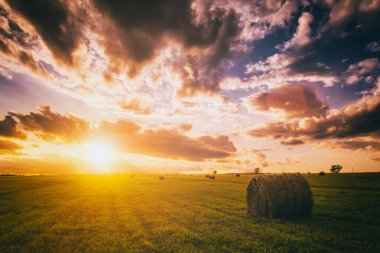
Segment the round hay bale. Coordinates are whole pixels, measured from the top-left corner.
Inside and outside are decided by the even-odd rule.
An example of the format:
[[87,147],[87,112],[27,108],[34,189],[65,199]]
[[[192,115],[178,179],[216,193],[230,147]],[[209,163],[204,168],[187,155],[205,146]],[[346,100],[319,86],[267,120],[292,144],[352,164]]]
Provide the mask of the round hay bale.
[[205,177],[208,178],[209,178],[210,175],[206,174]]
[[209,179],[215,179],[215,175],[209,175]]
[[254,176],[249,183],[247,189],[247,213],[253,216],[272,218],[307,218],[311,217],[313,202],[312,193],[306,179],[300,174],[281,174],[277,175],[270,175]]
[[236,177],[240,177],[240,174],[238,173],[235,174]]
[[159,180],[164,180],[166,178],[163,176],[159,176]]

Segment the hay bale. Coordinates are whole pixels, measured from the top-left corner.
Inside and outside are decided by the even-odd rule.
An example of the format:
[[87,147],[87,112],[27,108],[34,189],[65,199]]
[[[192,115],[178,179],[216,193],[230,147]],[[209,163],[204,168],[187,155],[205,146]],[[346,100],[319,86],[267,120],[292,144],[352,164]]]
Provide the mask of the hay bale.
[[163,176],[159,176],[159,180],[164,180],[166,178]]
[[312,193],[306,179],[301,174],[280,174],[278,175],[270,175],[254,176],[249,183],[247,189],[247,213],[253,216],[257,216],[271,218],[307,218],[311,217],[313,202]]
[[215,179],[215,175],[209,175],[209,179]]
[[208,178],[209,178],[210,175],[206,174],[205,177]]
[[323,171],[322,170],[319,174],[319,176],[325,176],[325,172]]
[[240,177],[240,174],[238,173],[235,174],[236,177]]

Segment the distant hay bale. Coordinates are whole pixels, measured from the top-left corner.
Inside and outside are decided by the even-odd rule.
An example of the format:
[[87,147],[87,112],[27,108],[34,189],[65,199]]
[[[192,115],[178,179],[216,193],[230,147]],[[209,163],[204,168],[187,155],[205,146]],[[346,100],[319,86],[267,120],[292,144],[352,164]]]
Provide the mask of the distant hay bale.
[[240,174],[238,173],[235,174],[236,177],[240,177]]
[[208,178],[209,178],[210,175],[206,174],[205,177]]
[[166,178],[163,176],[159,176],[159,180],[164,180]]
[[322,170],[319,174],[319,176],[325,176],[325,172],[323,171]]
[[215,175],[209,175],[209,179],[215,179]]
[[280,174],[278,175],[270,175],[254,176],[249,183],[247,189],[247,213],[253,216],[257,216],[271,218],[307,218],[311,217],[313,202],[312,193],[306,179],[301,174]]

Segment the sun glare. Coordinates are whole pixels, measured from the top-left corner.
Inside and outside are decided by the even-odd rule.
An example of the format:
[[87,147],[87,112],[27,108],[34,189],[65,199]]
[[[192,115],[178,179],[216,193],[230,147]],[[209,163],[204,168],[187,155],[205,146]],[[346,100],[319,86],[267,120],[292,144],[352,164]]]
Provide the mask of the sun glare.
[[109,145],[105,143],[91,143],[85,145],[85,158],[87,162],[91,167],[91,169],[95,170],[97,172],[102,173],[106,173],[111,171],[111,165],[114,159],[114,153]]

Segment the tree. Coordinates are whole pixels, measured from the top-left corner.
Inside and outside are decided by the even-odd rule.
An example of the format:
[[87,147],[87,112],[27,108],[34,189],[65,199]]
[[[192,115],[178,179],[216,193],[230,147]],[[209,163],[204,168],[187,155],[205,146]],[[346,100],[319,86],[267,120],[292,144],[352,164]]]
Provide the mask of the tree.
[[217,173],[216,169],[215,171],[214,169],[213,174],[216,175]]
[[331,165],[330,171],[333,173],[339,173],[342,168],[342,166],[340,165]]
[[260,168],[255,168],[255,170],[254,170],[256,174],[260,173]]

